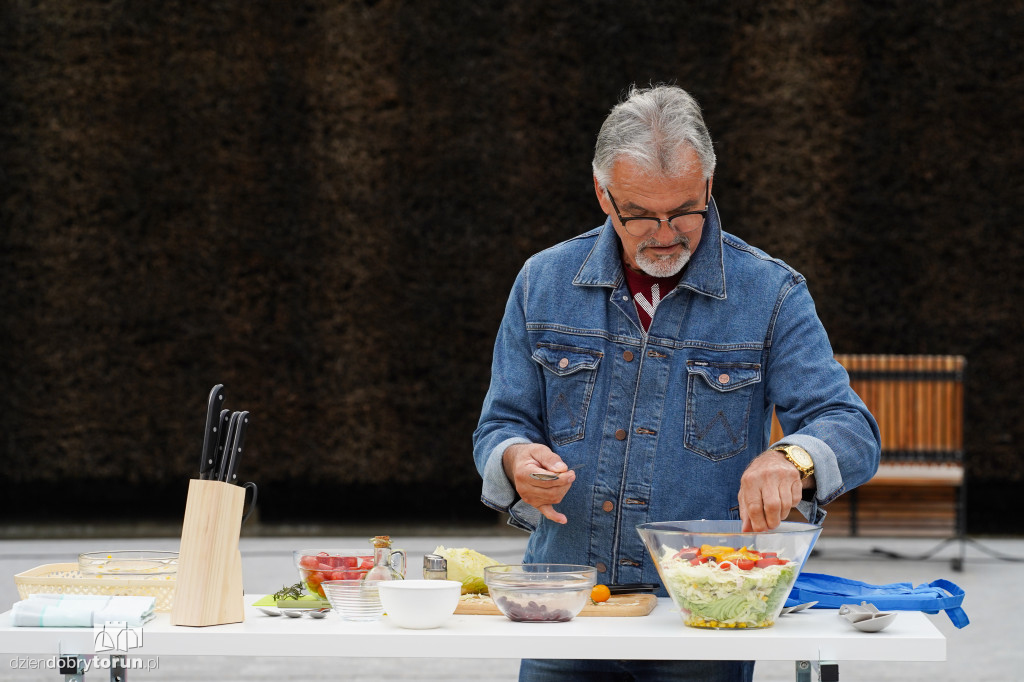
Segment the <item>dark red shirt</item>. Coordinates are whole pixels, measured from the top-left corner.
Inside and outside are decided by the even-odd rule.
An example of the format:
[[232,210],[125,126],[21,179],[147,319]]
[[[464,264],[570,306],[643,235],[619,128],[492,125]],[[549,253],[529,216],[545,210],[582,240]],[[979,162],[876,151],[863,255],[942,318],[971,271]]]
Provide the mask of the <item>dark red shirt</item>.
[[664,278],[655,277],[632,269],[623,263],[623,268],[626,274],[627,283],[633,298],[639,318],[645,332],[649,330],[654,313],[662,298],[675,288],[682,276],[682,271],[673,276]]

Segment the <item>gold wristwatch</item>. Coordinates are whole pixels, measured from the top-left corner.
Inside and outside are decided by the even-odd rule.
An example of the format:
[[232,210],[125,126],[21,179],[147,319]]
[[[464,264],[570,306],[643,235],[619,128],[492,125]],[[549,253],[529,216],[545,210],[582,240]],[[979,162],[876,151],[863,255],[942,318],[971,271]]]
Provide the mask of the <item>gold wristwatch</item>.
[[813,460],[807,451],[801,447],[796,445],[781,445],[773,448],[783,454],[799,471],[801,475],[801,480],[804,480],[814,474],[814,464]]

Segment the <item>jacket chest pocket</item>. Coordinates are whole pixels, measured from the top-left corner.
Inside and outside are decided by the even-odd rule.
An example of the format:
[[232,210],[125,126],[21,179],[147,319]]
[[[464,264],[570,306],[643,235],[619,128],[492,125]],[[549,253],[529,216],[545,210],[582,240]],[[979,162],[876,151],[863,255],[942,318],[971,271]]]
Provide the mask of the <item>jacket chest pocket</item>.
[[754,387],[761,381],[760,365],[751,363],[704,362],[691,360],[687,364],[686,412],[684,442],[685,447],[712,460],[724,459],[747,449],[749,422]]
[[599,351],[552,344],[539,344],[532,357],[543,369],[547,427],[549,437],[554,444],[563,445],[583,438],[588,410],[596,380],[598,367],[603,354]]

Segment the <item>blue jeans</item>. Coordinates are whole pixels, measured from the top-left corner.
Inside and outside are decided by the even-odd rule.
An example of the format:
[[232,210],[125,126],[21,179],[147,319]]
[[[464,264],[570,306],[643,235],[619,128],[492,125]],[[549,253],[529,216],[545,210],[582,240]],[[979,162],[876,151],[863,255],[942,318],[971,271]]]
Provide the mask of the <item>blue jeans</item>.
[[658,660],[574,660],[524,659],[521,663],[519,678],[520,682],[570,682],[574,680],[583,682],[752,682],[754,662],[750,661]]

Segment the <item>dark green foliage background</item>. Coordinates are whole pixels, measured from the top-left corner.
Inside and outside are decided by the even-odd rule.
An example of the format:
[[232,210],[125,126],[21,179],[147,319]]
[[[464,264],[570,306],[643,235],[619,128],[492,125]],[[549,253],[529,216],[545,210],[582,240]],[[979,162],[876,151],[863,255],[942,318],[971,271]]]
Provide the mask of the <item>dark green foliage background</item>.
[[119,500],[138,518],[180,518],[185,484],[197,467],[206,395],[215,382],[227,385],[229,407],[254,414],[243,475],[260,483],[262,519],[345,522],[381,513],[373,501],[390,489],[402,494],[390,514],[443,519],[492,518],[479,503],[470,440],[488,379],[491,345],[514,273],[529,254],[600,223],[588,165],[600,121],[631,82],[676,81],[700,99],[720,157],[714,190],[728,229],[804,272],[837,352],[962,354],[967,356],[967,453],[972,531],[1020,531],[1006,501],[1024,491],[1021,348],[1024,85],[1024,5],[1018,1],[861,2],[833,0],[587,2],[373,1],[245,2],[10,0],[0,8],[0,288],[5,309],[0,336],[0,444],[9,491],[0,508],[9,521],[102,516],[101,499]]

